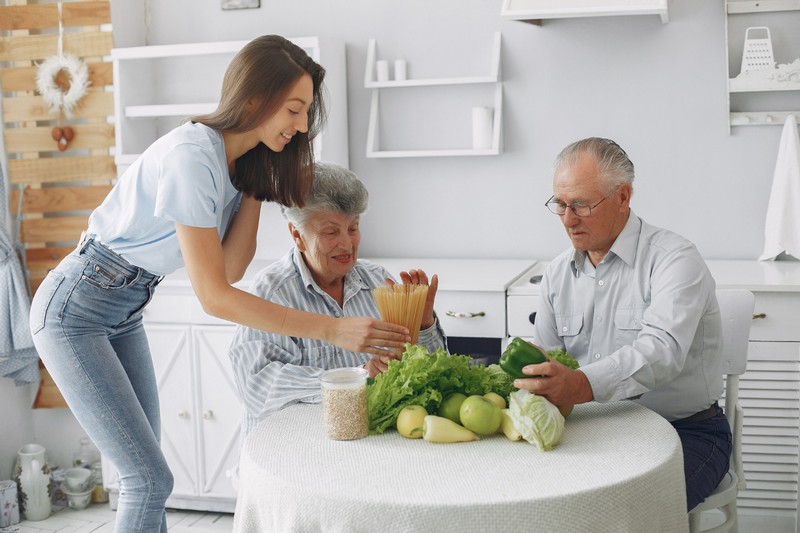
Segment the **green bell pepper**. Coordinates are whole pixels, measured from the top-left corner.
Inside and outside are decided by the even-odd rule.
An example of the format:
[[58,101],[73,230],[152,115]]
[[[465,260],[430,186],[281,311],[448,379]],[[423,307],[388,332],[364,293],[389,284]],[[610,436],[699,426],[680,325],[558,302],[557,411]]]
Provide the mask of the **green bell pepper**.
[[547,361],[547,357],[543,351],[520,338],[515,337],[509,344],[501,356],[499,362],[500,367],[513,378],[524,378],[533,377],[522,373],[522,368],[527,365],[543,363]]

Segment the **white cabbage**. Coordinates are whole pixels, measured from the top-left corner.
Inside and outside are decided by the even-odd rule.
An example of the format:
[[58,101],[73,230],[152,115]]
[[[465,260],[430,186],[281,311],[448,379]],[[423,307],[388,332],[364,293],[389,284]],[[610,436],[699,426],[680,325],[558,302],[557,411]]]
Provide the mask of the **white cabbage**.
[[531,393],[525,390],[517,390],[510,395],[509,408],[509,414],[515,427],[525,440],[536,445],[541,451],[547,451],[559,444],[563,435],[565,424],[565,420],[556,406],[543,397]]

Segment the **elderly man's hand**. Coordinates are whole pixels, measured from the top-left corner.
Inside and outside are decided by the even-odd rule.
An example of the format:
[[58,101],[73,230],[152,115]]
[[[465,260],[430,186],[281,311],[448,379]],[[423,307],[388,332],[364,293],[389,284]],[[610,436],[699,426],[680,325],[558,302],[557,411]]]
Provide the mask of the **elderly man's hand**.
[[573,370],[554,360],[548,360],[546,363],[528,365],[522,368],[522,372],[531,378],[519,378],[514,381],[514,386],[544,397],[556,406],[569,405],[588,402],[593,399],[593,393],[587,377],[579,370]]
[[[400,273],[400,278],[404,284],[428,285],[428,289],[425,306],[421,322],[421,329],[426,329],[431,327],[434,323],[433,307],[436,294],[438,287],[438,275],[433,275],[429,282],[427,274],[423,270],[415,269]],[[393,286],[394,282],[390,279],[386,279],[387,285]]]

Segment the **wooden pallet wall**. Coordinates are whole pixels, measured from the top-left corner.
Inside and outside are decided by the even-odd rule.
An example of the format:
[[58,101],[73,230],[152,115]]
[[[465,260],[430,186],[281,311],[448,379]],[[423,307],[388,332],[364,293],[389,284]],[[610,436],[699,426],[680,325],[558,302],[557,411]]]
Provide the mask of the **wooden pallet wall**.
[[[35,291],[49,270],[74,248],[82,231],[86,228],[89,212],[98,205],[109,191],[116,172],[113,156],[110,151],[114,144],[114,126],[110,118],[114,116],[112,64],[110,60],[112,41],[109,1],[62,1],[63,50],[81,58],[87,63],[90,83],[88,92],[81,100],[69,120],[61,117],[60,124],[36,89],[36,64],[57,53],[59,17],[58,3],[39,3],[34,0],[7,0],[0,8],[0,84],[2,88],[3,132],[8,164],[7,172],[11,186],[9,206],[12,218],[21,220],[20,238],[24,245],[31,290]],[[59,152],[57,144],[51,137],[51,130],[56,125],[72,127],[76,135],[64,152]]]

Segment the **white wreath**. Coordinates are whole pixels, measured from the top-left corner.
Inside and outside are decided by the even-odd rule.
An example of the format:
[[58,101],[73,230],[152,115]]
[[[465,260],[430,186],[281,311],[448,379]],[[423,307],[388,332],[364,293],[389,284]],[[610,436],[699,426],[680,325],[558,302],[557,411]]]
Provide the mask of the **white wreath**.
[[[36,77],[36,84],[39,92],[49,106],[51,113],[57,113],[62,109],[67,119],[71,117],[72,110],[85,95],[89,86],[88,69],[85,63],[75,55],[69,54],[50,56],[45,61],[38,65]],[[55,77],[63,70],[70,76],[70,87],[65,91],[55,83]]]

